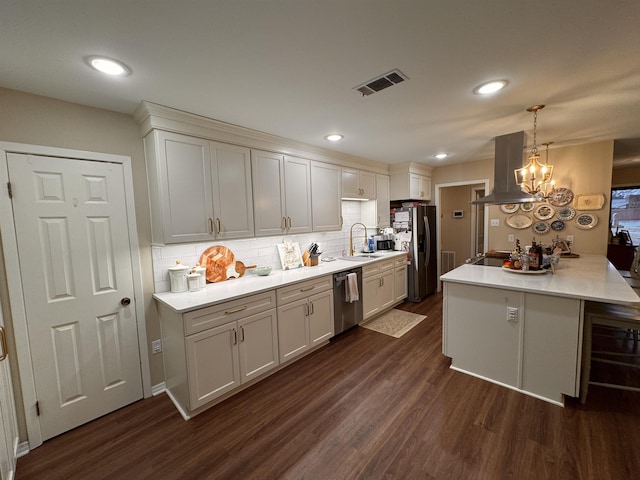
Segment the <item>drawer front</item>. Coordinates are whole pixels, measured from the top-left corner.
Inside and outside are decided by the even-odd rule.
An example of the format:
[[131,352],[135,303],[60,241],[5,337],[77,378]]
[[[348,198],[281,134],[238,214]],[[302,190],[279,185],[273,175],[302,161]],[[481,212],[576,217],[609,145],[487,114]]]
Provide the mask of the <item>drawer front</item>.
[[381,261],[377,262],[379,266],[380,271],[383,271],[391,269],[394,267],[395,261],[394,259],[388,259]]
[[332,275],[328,275],[322,277],[306,281],[296,283],[296,284],[277,289],[277,302],[279,306],[304,298],[314,294],[328,290],[332,288]]
[[230,322],[241,319],[254,314],[262,312],[276,307],[276,299],[275,290],[266,292],[212,306],[186,313],[183,316],[185,335],[189,335]]
[[364,278],[366,278],[370,276],[378,274],[380,271],[380,267],[379,269],[380,262],[373,262],[375,263],[367,264],[362,266],[362,273]]
[[406,265],[407,261],[407,259],[405,255],[401,255],[403,256],[397,256],[394,260],[395,267],[402,266]]

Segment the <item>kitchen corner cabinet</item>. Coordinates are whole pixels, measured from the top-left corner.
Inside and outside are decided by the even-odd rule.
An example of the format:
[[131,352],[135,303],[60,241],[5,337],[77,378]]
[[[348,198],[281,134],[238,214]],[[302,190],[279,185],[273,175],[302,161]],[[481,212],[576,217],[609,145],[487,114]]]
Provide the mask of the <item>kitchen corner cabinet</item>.
[[376,184],[376,199],[364,202],[361,207],[361,215],[363,223],[368,227],[384,228],[390,226],[390,181],[389,176],[380,174],[375,174]]
[[373,200],[376,198],[376,179],[374,173],[352,169],[342,168],[342,199]]
[[275,291],[270,291],[181,314],[175,312],[164,305],[159,304],[163,343],[166,388],[173,399],[187,415],[277,367],[279,362]]
[[396,300],[394,292],[395,274],[394,269],[395,263],[395,259],[389,259],[362,266],[363,274],[363,319],[365,320],[374,316],[395,304]]
[[274,153],[252,150],[251,155],[255,227],[255,236],[308,233],[312,231],[311,196],[311,166],[309,160],[295,158]]
[[166,244],[205,241],[253,236],[253,221],[251,181],[251,167],[249,149],[170,132],[154,130],[145,137],[145,150],[150,198],[153,242]]
[[280,362],[284,363],[305,353],[329,340],[334,334],[332,275],[325,276],[277,289],[278,315],[278,327]]
[[401,164],[395,164],[390,167],[390,192],[391,200],[414,200],[431,201],[431,174],[432,168],[410,162]]
[[312,224],[314,232],[321,231],[334,231],[341,230],[342,226],[341,203],[341,168],[337,166],[320,162],[311,161],[311,185]]

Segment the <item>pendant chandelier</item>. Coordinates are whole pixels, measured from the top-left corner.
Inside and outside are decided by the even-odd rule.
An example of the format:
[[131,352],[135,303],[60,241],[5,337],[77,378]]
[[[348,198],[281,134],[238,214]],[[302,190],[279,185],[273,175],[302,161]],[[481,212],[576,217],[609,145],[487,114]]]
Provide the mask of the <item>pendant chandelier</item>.
[[536,143],[537,141],[537,113],[546,106],[544,105],[534,105],[526,110],[533,113],[534,118],[533,127],[533,145],[526,165],[521,168],[514,170],[516,182],[521,188],[522,191],[531,195],[537,200],[545,200],[554,189],[554,181],[552,180],[553,166],[548,164],[548,147],[552,142],[545,143],[547,150],[547,157],[544,163],[540,163],[540,157]]

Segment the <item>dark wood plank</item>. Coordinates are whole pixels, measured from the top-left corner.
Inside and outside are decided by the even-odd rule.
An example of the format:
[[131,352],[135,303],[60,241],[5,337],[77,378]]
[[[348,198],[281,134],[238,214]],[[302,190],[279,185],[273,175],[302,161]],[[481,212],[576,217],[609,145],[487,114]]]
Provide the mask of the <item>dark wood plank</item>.
[[53,439],[18,460],[17,479],[247,479],[502,479],[575,479],[638,478],[640,458],[632,449],[640,443],[640,394],[591,386],[586,406],[569,398],[564,409],[449,369],[449,360],[441,354],[441,295],[434,295],[420,304],[404,303],[398,308],[427,315],[426,319],[398,340],[360,327],[342,334],[325,347],[185,423],[165,395],[143,400]]

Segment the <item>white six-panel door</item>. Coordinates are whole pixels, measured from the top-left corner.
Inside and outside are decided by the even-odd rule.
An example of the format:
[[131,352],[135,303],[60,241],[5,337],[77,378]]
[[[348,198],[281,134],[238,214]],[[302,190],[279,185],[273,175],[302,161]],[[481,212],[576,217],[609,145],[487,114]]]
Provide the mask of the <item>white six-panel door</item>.
[[8,154],[7,158],[13,194],[12,202],[34,378],[40,414],[40,427],[45,440],[143,397],[131,258],[122,164],[21,154]]

